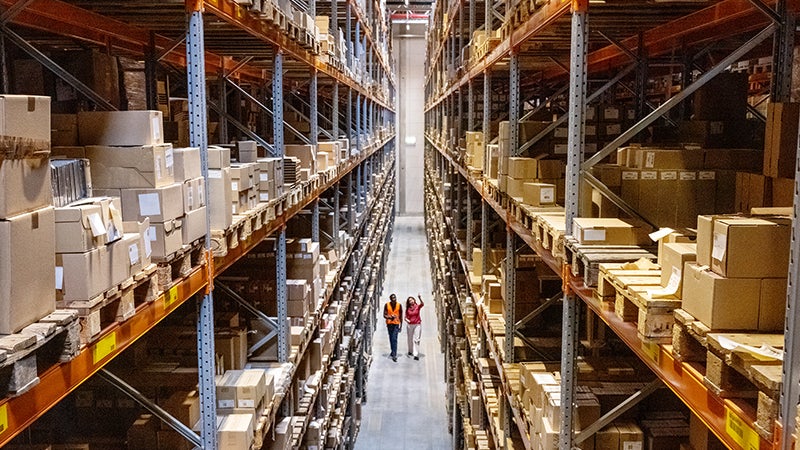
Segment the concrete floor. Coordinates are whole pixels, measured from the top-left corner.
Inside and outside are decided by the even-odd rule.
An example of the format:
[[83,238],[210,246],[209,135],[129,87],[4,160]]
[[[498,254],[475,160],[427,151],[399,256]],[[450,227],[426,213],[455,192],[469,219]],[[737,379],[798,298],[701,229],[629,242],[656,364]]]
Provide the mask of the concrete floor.
[[448,431],[446,404],[446,385],[444,381],[444,356],[440,351],[435,306],[431,297],[432,284],[425,240],[424,219],[420,216],[397,216],[383,293],[385,304],[390,293],[395,293],[404,305],[406,297],[421,294],[426,306],[422,308],[422,331],[420,360],[416,361],[408,355],[406,326],[398,338],[398,361],[394,362],[389,358],[390,348],[385,324],[379,322],[373,342],[373,361],[369,372],[367,388],[367,403],[362,406],[362,418],[360,431],[355,446],[356,450],[430,449],[435,450],[451,448],[451,436]]

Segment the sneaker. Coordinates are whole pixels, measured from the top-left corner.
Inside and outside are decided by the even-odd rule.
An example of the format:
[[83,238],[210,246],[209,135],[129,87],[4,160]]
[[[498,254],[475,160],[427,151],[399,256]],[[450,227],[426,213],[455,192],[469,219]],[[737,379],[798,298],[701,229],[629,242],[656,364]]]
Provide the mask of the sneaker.
[[413,355],[412,352],[408,352],[408,356],[412,356]]
[[419,358],[420,357],[416,356],[415,355],[414,360],[419,360]]
[[397,362],[397,357],[392,357],[392,360],[395,362]]

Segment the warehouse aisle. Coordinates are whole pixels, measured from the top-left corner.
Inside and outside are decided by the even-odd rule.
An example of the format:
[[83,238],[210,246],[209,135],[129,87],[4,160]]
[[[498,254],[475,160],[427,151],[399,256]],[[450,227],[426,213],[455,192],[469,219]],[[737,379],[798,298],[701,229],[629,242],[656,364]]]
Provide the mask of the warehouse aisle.
[[450,445],[451,436],[448,432],[446,405],[446,385],[443,381],[444,363],[438,337],[435,307],[431,298],[431,278],[425,243],[424,220],[422,216],[398,216],[396,220],[381,307],[381,311],[390,293],[395,293],[404,304],[407,297],[421,293],[426,304],[422,311],[423,334],[419,362],[407,356],[406,327],[398,338],[398,362],[393,362],[388,356],[390,351],[387,330],[381,319],[378,325],[373,342],[374,359],[371,366],[367,388],[367,403],[363,405],[361,427],[356,444],[356,450],[433,449],[447,449]]

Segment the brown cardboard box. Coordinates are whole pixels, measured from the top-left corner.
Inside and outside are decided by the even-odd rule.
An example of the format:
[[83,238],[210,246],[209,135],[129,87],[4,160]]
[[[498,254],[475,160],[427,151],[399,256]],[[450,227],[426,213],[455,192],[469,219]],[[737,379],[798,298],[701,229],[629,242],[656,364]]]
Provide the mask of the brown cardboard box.
[[[151,261],[152,251],[149,238],[149,231],[150,223],[148,218],[141,222],[123,222],[123,230],[125,234],[135,234],[138,236],[137,243],[137,247],[135,251],[139,260],[140,267],[143,268],[149,265]],[[130,249],[132,260],[134,250]]]
[[664,169],[668,170],[687,169],[703,169],[703,153],[701,149],[670,149],[648,148],[635,149],[635,167],[643,169]]
[[660,216],[660,212],[658,208],[659,185],[658,181],[658,171],[654,170],[641,170],[639,173],[639,211],[644,217],[656,222]]
[[47,207],[35,211],[0,220],[0,333],[5,334],[14,333],[33,322],[52,312],[55,308],[54,290],[55,286],[55,223],[53,207]]
[[737,212],[736,203],[737,181],[737,172],[729,170],[716,170],[716,194],[714,211],[718,214],[725,214]]
[[707,170],[734,170],[752,172],[761,170],[762,162],[764,156],[762,151],[753,149],[739,149],[723,148],[721,149],[704,149],[704,162],[703,167]]
[[538,164],[536,159],[521,157],[508,157],[508,176],[512,178],[531,180],[537,178],[537,170]]
[[78,113],[78,123],[79,137],[82,145],[131,146],[142,146],[164,144],[163,120],[161,111],[85,111]]
[[[33,144],[33,147],[39,150],[49,150],[51,140],[51,120],[50,97],[40,96],[10,95],[0,95],[0,136],[7,138],[21,138]],[[18,158],[32,155],[11,153],[5,156],[9,158]]]
[[103,246],[84,253],[73,253],[57,254],[55,263],[56,279],[55,287],[58,300],[66,302],[91,300],[111,287],[112,267],[107,247]]
[[125,221],[141,220],[148,216],[152,222],[164,222],[180,218],[184,215],[183,194],[183,183],[175,183],[163,187],[147,189],[121,189],[122,211],[122,216]]
[[641,226],[632,224],[615,218],[575,218],[573,221],[573,229],[572,234],[581,244],[612,245],[639,245],[647,243],[647,234]]
[[508,196],[516,198],[520,198],[524,197],[524,185],[529,180],[507,177],[507,184],[505,192]]
[[52,146],[77,146],[78,144],[77,114],[51,114],[51,140]]
[[630,449],[643,448],[644,440],[643,433],[639,426],[632,422],[617,422],[616,426],[620,434],[620,450]]
[[140,241],[140,235],[137,233],[126,233],[117,241],[107,246],[109,261],[111,265],[111,285],[117,285],[137,273],[142,269],[142,259],[138,253]]
[[758,327],[761,286],[761,280],[749,278],[725,278],[709,270],[701,270],[703,266],[688,262],[684,267],[682,308],[711,329],[720,330],[754,330]]
[[564,161],[556,159],[537,159],[537,178],[544,179],[555,179],[564,178],[565,171],[566,167]]
[[794,178],[798,140],[798,122],[800,118],[800,103],[768,103],[767,108],[767,118],[764,147],[763,162],[763,174],[772,177]]
[[714,221],[711,261],[711,269],[722,276],[740,278],[773,278],[784,277],[788,272],[789,250],[791,230],[788,220],[766,220],[754,218],[722,218]]
[[174,166],[174,177],[175,181],[185,181],[197,178],[202,177],[200,153],[199,148],[173,148]]
[[312,145],[284,145],[284,155],[286,156],[298,158],[300,161],[299,168],[309,169],[312,175],[317,172],[316,163],[316,148]]
[[214,146],[210,146],[208,149],[208,165],[209,169],[220,169],[229,168],[231,164],[230,148]]
[[741,172],[736,172],[735,202],[734,207],[736,212],[748,212],[751,208],[767,206],[770,198],[771,186],[771,179],[760,174],[756,174]]
[[697,255],[697,244],[683,243],[666,243],[662,246],[663,250],[663,255],[659,255],[662,267],[661,276],[661,286],[676,290],[675,295],[680,299],[682,294],[682,286],[683,270],[685,263],[696,261]]
[[199,209],[186,213],[181,220],[181,227],[182,243],[186,245],[190,244],[206,235],[206,207],[204,206]]
[[625,169],[621,171],[620,178],[621,178],[620,185],[620,197],[627,202],[632,208],[637,209],[639,205],[639,171],[637,170]]
[[86,155],[92,165],[92,176],[93,188],[157,188],[175,183],[174,170],[174,154],[170,143],[164,145],[154,145],[123,147],[117,147],[90,145],[86,147]]
[[235,163],[230,166],[231,180],[231,189],[235,192],[241,192],[251,188],[257,185],[259,177],[255,172],[258,167],[258,163]]
[[183,182],[183,194],[184,212],[187,213],[206,206],[205,189],[205,179],[201,177],[197,178]]
[[786,301],[786,297],[788,281],[787,278],[766,278],[761,280],[761,287],[759,307],[758,330],[764,332],[780,332],[784,331],[785,323]]
[[600,449],[616,450],[620,449],[619,443],[620,433],[615,425],[611,424],[598,431],[595,436],[595,448]]
[[795,181],[793,178],[772,178],[771,181],[772,188],[770,205],[774,207],[789,207],[793,206],[794,189]]
[[15,215],[45,207],[53,204],[50,166],[48,158],[4,159],[0,156],[0,218],[7,218]]
[[209,191],[207,197],[207,203],[210,207],[211,225],[211,229],[216,230],[224,230],[230,227],[232,223],[232,211],[230,206],[233,200],[233,194],[231,187],[230,168],[226,168],[222,169],[209,169],[208,176]]
[[165,258],[182,248],[183,242],[182,225],[181,220],[171,220],[166,222],[152,222],[148,232],[151,245],[153,258]]
[[677,226],[675,223],[679,206],[676,194],[679,187],[678,174],[678,170],[659,170],[657,183],[656,185],[657,193],[656,200],[657,198],[656,207],[657,215],[655,221],[660,226]]
[[523,203],[533,206],[551,206],[555,204],[556,188],[554,184],[538,183],[524,183],[523,188]]
[[220,450],[234,450],[249,449],[254,439],[253,414],[230,414],[224,416],[217,432]]
[[103,245],[107,242],[107,231],[105,223],[102,217],[101,205],[89,204],[88,205],[72,206],[55,209],[55,223],[56,253],[80,253],[88,251]]
[[[164,409],[181,422],[190,426],[196,424],[200,419],[200,410],[199,397],[197,391],[175,391],[167,400],[163,405]],[[169,429],[166,424],[162,424],[163,429]]]

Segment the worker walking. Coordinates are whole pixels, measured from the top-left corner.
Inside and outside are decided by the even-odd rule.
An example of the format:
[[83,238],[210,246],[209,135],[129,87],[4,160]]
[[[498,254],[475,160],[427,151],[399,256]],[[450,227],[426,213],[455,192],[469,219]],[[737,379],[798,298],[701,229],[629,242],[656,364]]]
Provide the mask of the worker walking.
[[397,338],[402,329],[403,312],[401,304],[397,302],[395,294],[390,294],[390,301],[385,304],[384,309],[384,317],[386,321],[389,336],[391,351],[391,358],[395,363],[397,360]]
[[419,348],[421,336],[421,322],[420,311],[424,304],[420,294],[418,294],[419,304],[413,296],[408,297],[406,307],[406,313],[405,320],[408,325],[407,329],[408,351],[408,355],[414,357],[414,360],[419,360]]

